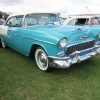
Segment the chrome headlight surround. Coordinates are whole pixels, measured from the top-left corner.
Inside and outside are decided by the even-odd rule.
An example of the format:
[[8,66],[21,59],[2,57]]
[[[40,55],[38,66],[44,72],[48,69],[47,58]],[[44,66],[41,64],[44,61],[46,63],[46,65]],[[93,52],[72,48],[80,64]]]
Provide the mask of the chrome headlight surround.
[[66,47],[68,39],[67,41],[67,38],[64,38],[60,40],[58,44],[59,46],[59,47],[63,48]]

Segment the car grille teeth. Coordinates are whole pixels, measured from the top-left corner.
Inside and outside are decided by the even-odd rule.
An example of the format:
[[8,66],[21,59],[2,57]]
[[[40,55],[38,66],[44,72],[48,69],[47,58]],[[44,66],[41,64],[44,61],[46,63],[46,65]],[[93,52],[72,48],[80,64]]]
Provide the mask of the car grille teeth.
[[87,42],[86,42],[79,44],[71,46],[70,45],[67,49],[67,55],[68,55],[76,51],[80,51],[85,49],[92,48],[95,44],[95,40]]

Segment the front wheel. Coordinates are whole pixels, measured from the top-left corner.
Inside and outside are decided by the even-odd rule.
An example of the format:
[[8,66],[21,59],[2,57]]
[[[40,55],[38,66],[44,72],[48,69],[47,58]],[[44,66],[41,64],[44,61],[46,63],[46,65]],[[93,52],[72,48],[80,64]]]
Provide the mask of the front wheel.
[[49,64],[48,57],[44,50],[43,49],[39,47],[39,48],[36,49],[35,55],[35,59],[36,63],[40,70],[45,71],[49,71],[50,69]]

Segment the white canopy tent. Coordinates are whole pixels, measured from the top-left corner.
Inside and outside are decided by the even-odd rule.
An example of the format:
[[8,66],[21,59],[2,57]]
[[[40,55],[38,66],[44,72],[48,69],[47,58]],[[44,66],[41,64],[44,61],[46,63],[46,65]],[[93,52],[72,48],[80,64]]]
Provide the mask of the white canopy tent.
[[75,13],[70,13],[69,16],[77,16],[90,15],[95,15],[97,13],[95,13],[90,9],[87,7],[83,7],[85,8],[78,9],[74,11],[73,12]]

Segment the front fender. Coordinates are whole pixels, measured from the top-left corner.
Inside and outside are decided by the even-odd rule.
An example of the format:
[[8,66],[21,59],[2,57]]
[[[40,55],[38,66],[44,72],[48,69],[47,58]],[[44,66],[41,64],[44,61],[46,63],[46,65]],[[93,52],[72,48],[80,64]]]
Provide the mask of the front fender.
[[[29,50],[27,49],[28,52],[27,52],[29,56],[32,46],[35,45],[37,45],[43,48],[49,57],[50,56],[55,56],[56,57],[59,52],[67,50],[64,48],[60,48],[56,45],[51,44],[47,43],[39,42],[36,41],[32,42],[30,47],[26,47],[30,49]],[[28,46],[28,45],[27,44],[27,46]]]

